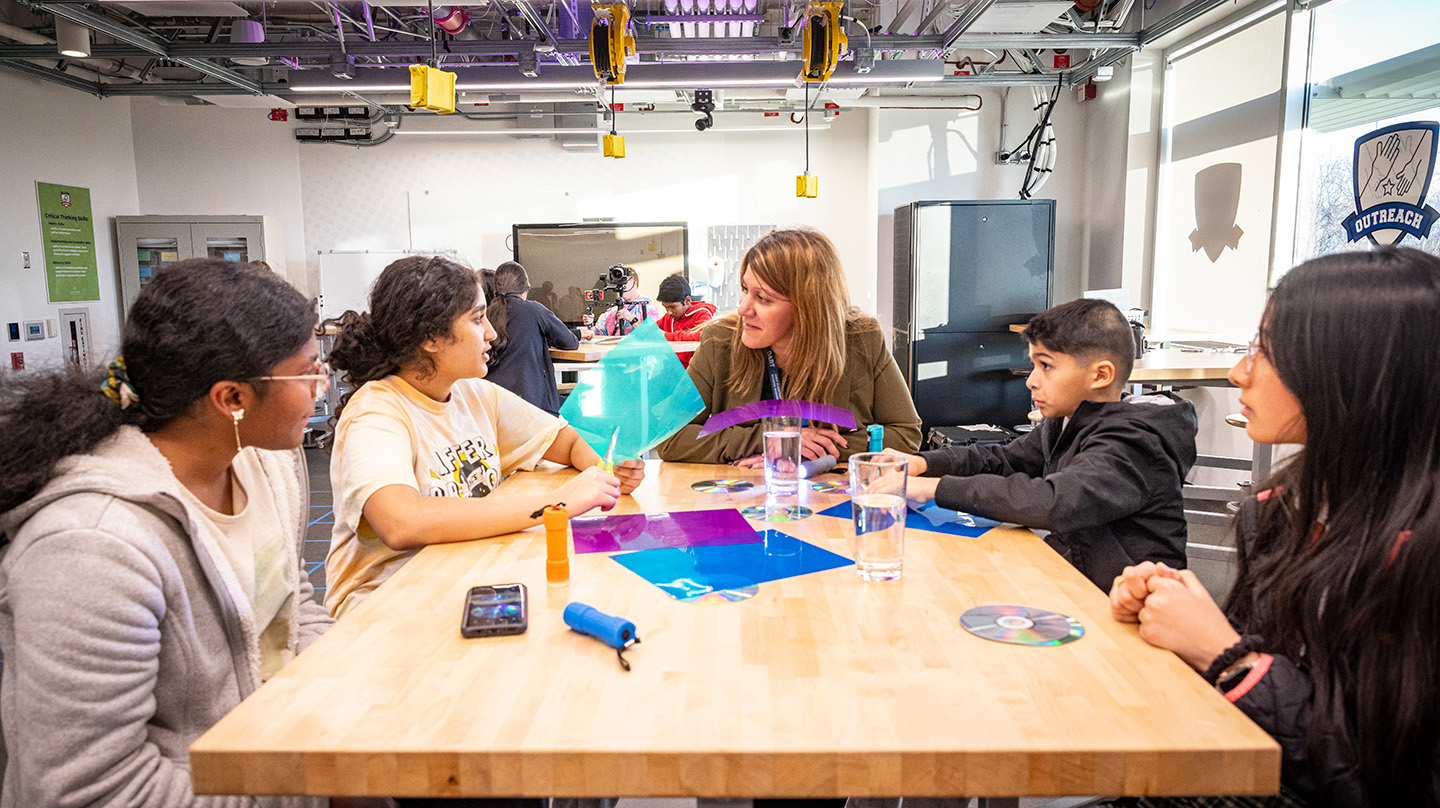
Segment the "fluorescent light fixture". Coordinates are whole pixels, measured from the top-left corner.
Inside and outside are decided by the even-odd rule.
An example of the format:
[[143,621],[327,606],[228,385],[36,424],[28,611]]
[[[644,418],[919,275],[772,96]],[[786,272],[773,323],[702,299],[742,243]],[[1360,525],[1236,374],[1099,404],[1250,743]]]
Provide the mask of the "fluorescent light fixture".
[[[629,66],[622,89],[779,88],[796,86],[803,64],[799,61],[718,61],[714,62],[642,63]],[[595,88],[598,84],[590,65],[563,66],[546,64],[541,77],[526,77],[512,65],[489,67],[446,66],[457,74],[456,92],[504,91],[514,92]],[[829,82],[829,86],[862,86],[895,85],[943,80],[943,64],[940,60],[877,60],[868,73],[857,73],[854,61],[842,62]],[[344,91],[363,93],[409,92],[408,74],[394,69],[356,68],[354,79],[342,83],[320,71],[292,72],[291,93],[330,93]]]
[[85,58],[90,56],[90,29],[65,18],[55,17],[56,27],[57,49],[58,53],[64,56],[75,58]]

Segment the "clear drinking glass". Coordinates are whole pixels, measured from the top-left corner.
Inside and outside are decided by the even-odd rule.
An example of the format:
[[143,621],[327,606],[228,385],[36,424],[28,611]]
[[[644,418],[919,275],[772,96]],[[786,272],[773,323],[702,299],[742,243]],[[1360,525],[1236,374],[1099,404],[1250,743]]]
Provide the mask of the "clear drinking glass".
[[849,461],[852,513],[855,535],[855,558],[858,574],[866,581],[889,581],[901,578],[902,572],[906,502],[907,460],[903,458],[877,453],[860,453],[852,456]]
[[798,495],[801,454],[801,437],[800,418],[792,416],[773,416],[762,419],[764,469],[768,500],[773,501],[780,497],[793,498]]

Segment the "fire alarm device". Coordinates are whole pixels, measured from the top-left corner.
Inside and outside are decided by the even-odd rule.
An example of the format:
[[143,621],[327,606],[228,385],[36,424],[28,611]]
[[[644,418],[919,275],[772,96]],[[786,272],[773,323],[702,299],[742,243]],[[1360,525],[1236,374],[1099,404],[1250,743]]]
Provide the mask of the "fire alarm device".
[[270,110],[269,116],[269,120],[279,122],[284,122],[288,120],[289,115],[287,109],[283,108],[275,108]]
[[11,352],[11,369],[15,371],[19,371],[24,369],[24,357],[23,352]]

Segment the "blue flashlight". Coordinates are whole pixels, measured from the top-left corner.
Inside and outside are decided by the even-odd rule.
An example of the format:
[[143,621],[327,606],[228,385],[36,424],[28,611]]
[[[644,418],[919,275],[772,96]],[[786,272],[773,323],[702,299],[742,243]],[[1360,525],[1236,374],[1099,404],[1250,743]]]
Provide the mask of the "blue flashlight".
[[623,656],[623,651],[631,645],[640,642],[634,624],[630,621],[603,613],[591,606],[577,602],[572,602],[565,607],[563,614],[564,622],[575,631],[594,637],[616,649],[621,665],[627,672],[631,666]]

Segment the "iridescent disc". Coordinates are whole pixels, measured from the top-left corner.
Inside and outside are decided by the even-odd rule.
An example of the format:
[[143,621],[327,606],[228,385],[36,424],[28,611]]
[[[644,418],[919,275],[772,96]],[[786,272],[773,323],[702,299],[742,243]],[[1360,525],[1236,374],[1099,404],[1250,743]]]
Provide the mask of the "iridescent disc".
[[829,493],[848,494],[848,482],[841,480],[832,480],[830,481],[822,481],[811,483],[812,490],[818,493]]
[[775,522],[797,521],[811,516],[813,512],[810,508],[802,506],[784,506],[768,507],[762,504],[745,508],[740,511],[743,516],[748,519]]
[[960,616],[960,625],[977,636],[995,641],[1035,646],[1059,645],[1072,642],[1084,636],[1084,628],[1077,620],[1066,615],[1019,605],[989,605],[972,608]]
[[715,590],[692,597],[675,599],[688,603],[727,603],[747,600],[755,596],[759,589],[758,584],[732,589]]
[[749,490],[754,486],[753,482],[741,479],[729,478],[731,479],[719,479],[696,482],[691,485],[693,490],[703,493],[729,493]]

